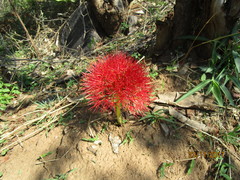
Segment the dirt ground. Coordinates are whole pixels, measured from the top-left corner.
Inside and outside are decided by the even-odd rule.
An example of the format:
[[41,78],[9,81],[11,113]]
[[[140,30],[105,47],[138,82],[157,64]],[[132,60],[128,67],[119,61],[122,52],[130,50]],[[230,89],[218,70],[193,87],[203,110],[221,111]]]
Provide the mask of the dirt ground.
[[[191,137],[192,133],[185,128],[175,132],[171,137],[165,137],[158,125],[154,127],[149,125],[145,126],[141,125],[136,125],[132,121],[122,127],[116,127],[112,124],[107,131],[99,135],[99,139],[103,143],[100,145],[96,145],[96,152],[89,150],[94,143],[81,141],[82,138],[89,138],[87,125],[81,125],[76,123],[71,126],[53,128],[46,136],[45,132],[41,133],[27,141],[16,147],[4,157],[1,157],[1,163],[0,168],[4,175],[2,179],[11,180],[9,179],[34,180],[52,178],[59,174],[63,174],[72,169],[76,169],[68,175],[68,180],[78,180],[113,179],[136,179],[151,180],[158,179],[157,170],[162,162],[172,162],[179,161],[166,171],[166,177],[169,179],[205,179],[210,164],[205,158],[197,159],[195,168],[191,176],[187,176],[185,172],[188,166],[189,161],[184,159],[189,159],[189,152],[193,150],[188,145],[196,143],[195,139]],[[119,146],[119,154],[113,153],[111,145],[108,139],[109,135],[118,136],[123,140],[126,134],[130,129],[132,132],[133,142]],[[201,143],[198,148],[203,151],[209,151],[209,145],[205,143]],[[37,160],[39,156],[48,152],[52,152],[52,154],[44,158],[45,163],[41,163],[42,160]]]
[[[87,106],[80,106],[73,109],[73,115],[65,125],[59,125],[49,130],[45,130],[25,141],[18,144],[5,155],[0,157],[0,172],[3,172],[2,180],[44,180],[48,179],[89,180],[121,180],[125,179],[134,180],[155,180],[159,179],[182,180],[210,180],[215,178],[215,172],[214,168],[216,161],[210,157],[192,157],[191,152],[197,151],[202,153],[206,152],[225,151],[225,149],[217,149],[219,144],[206,138],[204,141],[200,141],[196,131],[189,127],[165,122],[170,132],[167,136],[163,127],[164,121],[158,121],[151,125],[135,120],[130,120],[120,128],[114,124],[114,120],[110,120],[88,110]],[[118,148],[118,153],[114,153],[110,138],[119,138],[121,141],[128,140],[125,144],[121,144]],[[26,112],[33,111],[36,105],[31,105],[26,108],[21,110],[14,116],[8,116],[16,119]],[[175,79],[170,79],[160,74],[159,82],[167,84],[173,84]],[[232,171],[232,177],[237,180],[240,175],[239,166],[235,166],[238,168]],[[192,159],[196,159],[191,174],[187,174]],[[28,134],[38,128],[32,125],[24,134]],[[96,142],[88,142],[83,140],[83,138],[89,139],[97,136]],[[181,91],[186,86],[181,83],[177,83],[182,85],[176,90]],[[162,85],[158,89],[160,93],[166,91],[166,85],[163,91]],[[163,163],[173,163],[168,167],[163,168]],[[175,86],[169,85],[167,90],[173,90]],[[20,118],[18,122],[20,126],[23,119]],[[223,158],[231,155],[224,153]],[[47,153],[50,153],[45,157],[43,155]],[[161,172],[164,172],[163,178]]]

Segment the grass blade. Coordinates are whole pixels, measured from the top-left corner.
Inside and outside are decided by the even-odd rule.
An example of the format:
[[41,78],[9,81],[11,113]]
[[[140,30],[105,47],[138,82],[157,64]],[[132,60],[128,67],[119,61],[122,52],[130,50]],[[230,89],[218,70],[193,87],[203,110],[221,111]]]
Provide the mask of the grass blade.
[[83,138],[80,140],[84,141],[89,142],[94,142],[98,140],[98,135],[97,135],[93,138]]
[[191,174],[193,169],[195,165],[195,159],[192,159],[189,167],[187,173],[189,176]]
[[225,85],[221,85],[220,87],[222,91],[225,95],[225,97],[229,100],[230,104],[230,105],[234,106],[234,104],[232,96],[228,89],[227,89]]
[[236,77],[232,76],[228,76],[228,77],[235,85],[236,86],[240,89],[240,82]]
[[167,163],[165,162],[161,164],[157,170],[157,174],[159,179],[165,177],[165,169],[168,167],[172,166],[174,163]]
[[184,99],[188,97],[196,92],[201,90],[202,89],[212,81],[213,80],[208,79],[202,82],[192,89],[182,96],[177,100],[175,101],[178,102],[179,102]]
[[234,51],[232,51],[232,52],[234,59],[235,64],[238,71],[239,74],[240,72],[240,56],[238,52]]
[[213,87],[212,92],[217,101],[220,106],[223,106],[223,102],[221,90],[218,83],[217,82],[213,80],[212,83],[213,81]]
[[54,152],[48,152],[46,153],[45,153],[38,157],[37,160],[39,160],[45,158],[45,157],[50,155]]

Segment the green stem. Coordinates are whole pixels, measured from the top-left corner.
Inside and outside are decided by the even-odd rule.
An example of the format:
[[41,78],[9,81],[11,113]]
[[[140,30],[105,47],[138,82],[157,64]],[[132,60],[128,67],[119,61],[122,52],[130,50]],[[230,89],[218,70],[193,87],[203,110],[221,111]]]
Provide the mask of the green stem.
[[122,121],[121,108],[121,103],[119,102],[117,102],[115,106],[116,110],[116,114],[118,123],[121,125],[123,122]]

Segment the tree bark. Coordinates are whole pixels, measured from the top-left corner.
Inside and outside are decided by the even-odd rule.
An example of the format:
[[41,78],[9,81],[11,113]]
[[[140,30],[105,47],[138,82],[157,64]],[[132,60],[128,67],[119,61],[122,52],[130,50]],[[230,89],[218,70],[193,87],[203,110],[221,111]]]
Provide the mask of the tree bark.
[[68,21],[63,27],[60,33],[59,38],[59,45],[64,49],[69,51],[75,55],[79,55],[83,53],[91,51],[95,46],[96,42],[107,36],[112,36],[117,33],[119,28],[121,24],[127,17],[127,10],[129,3],[133,0],[89,0],[86,2],[81,2],[80,6],[75,11],[71,16]]
[[92,16],[96,19],[105,33],[109,36],[114,35],[118,30],[122,22],[126,20],[127,9],[129,4],[132,0],[131,1],[127,0],[89,0],[88,2],[89,12],[92,12]]
[[[240,0],[227,0],[226,2],[223,0],[177,0],[174,9],[174,16],[171,21],[163,22],[164,26],[158,26],[158,30],[155,51],[161,52],[166,48],[170,48],[173,50],[177,49],[184,52],[193,46],[200,43],[200,41],[197,41],[198,37],[203,37],[209,40],[212,40],[218,37],[224,36],[230,34],[240,16]],[[211,56],[212,48],[211,44],[206,44],[195,49],[198,56],[202,58],[208,58]],[[167,47],[165,46],[162,39],[165,39],[164,42],[171,42]],[[185,38],[190,36],[195,38],[191,39]],[[165,31],[164,32],[164,28],[169,30]],[[166,40],[166,36],[168,37]],[[192,39],[197,38],[194,40]]]

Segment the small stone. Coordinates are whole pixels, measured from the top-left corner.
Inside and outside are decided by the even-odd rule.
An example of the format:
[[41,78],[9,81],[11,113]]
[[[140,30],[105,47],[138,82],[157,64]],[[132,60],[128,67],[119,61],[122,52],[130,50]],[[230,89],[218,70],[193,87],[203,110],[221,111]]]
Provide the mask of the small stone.
[[109,136],[109,140],[112,146],[112,149],[115,154],[119,153],[119,147],[122,141],[121,140],[119,136],[112,137],[111,133]]
[[170,131],[168,127],[165,123],[160,123],[160,125],[162,129],[164,132],[165,136],[169,136],[170,132]]

